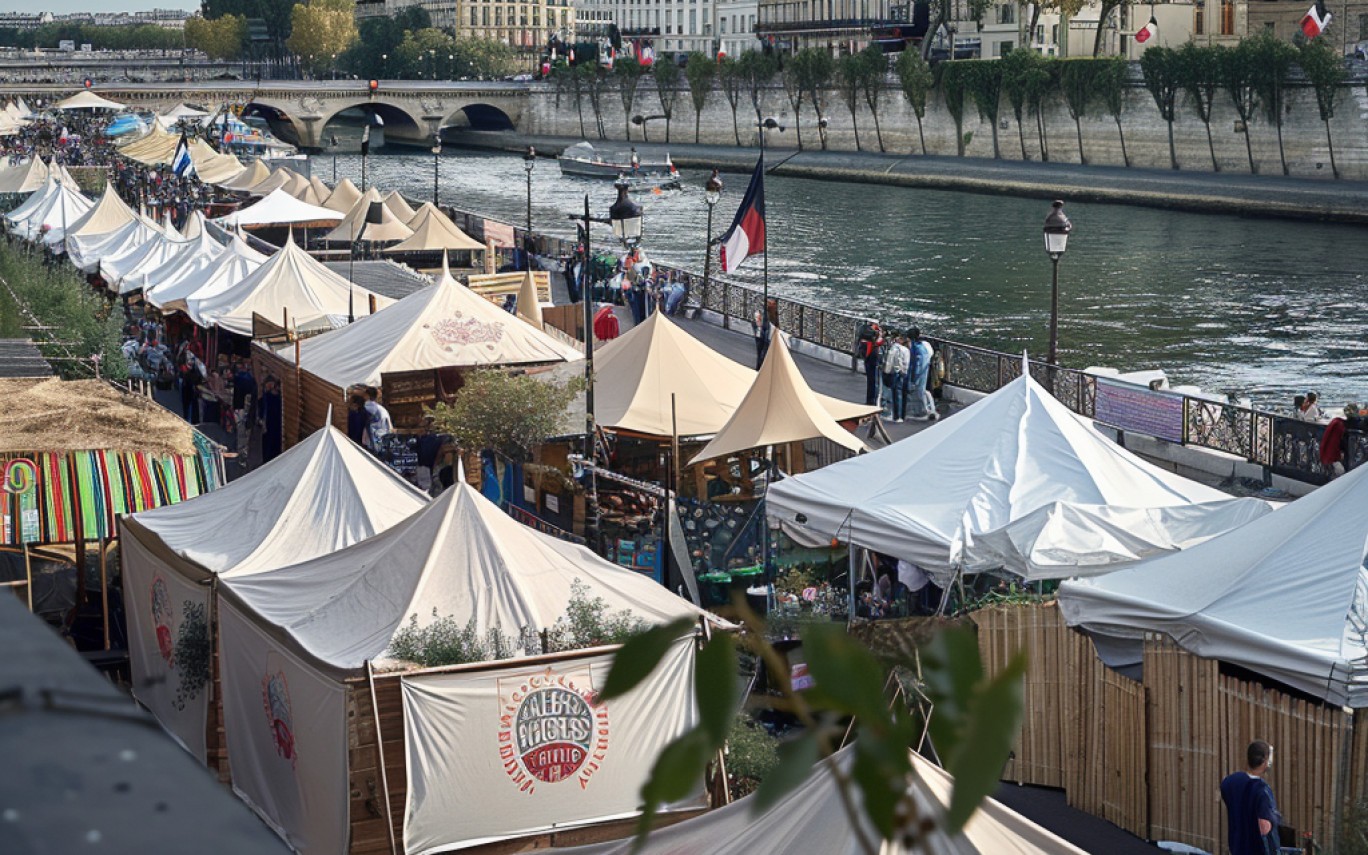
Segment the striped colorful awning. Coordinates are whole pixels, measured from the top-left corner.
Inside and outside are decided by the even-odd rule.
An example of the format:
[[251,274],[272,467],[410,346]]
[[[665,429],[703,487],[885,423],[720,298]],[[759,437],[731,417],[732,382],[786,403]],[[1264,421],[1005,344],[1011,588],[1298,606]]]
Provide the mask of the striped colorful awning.
[[[78,539],[95,540],[116,535],[115,517],[190,499],[219,486],[218,468],[207,443],[197,455],[172,455],[102,451],[12,453],[0,454],[0,545],[74,542]],[[76,504],[79,503],[80,533],[77,529]]]

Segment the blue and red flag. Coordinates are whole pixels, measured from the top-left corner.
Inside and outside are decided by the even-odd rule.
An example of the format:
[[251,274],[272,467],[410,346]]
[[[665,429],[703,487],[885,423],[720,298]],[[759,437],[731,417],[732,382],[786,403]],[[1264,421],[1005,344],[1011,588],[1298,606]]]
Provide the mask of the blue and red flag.
[[758,161],[746,192],[730,228],[719,240],[722,269],[725,273],[735,271],[749,256],[766,252],[766,235],[763,178],[764,170],[763,155]]

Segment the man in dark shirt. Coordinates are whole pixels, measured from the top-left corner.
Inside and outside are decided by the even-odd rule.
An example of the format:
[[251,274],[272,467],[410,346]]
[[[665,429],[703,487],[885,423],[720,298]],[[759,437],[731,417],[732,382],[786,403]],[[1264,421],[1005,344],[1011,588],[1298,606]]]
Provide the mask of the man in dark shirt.
[[240,361],[233,378],[233,398],[232,402],[236,420],[235,435],[236,452],[239,465],[245,469],[248,465],[252,428],[256,421],[255,408],[258,396],[258,388],[249,363]]
[[1247,771],[1234,772],[1221,782],[1220,791],[1228,813],[1228,841],[1231,855],[1269,855],[1278,851],[1278,813],[1271,789],[1262,777],[1271,765],[1273,749],[1266,741],[1256,740],[1247,747]]
[[257,412],[262,431],[261,442],[262,462],[266,464],[281,454],[283,436],[282,401],[278,382],[274,376],[268,376],[265,380],[264,385],[257,408]]

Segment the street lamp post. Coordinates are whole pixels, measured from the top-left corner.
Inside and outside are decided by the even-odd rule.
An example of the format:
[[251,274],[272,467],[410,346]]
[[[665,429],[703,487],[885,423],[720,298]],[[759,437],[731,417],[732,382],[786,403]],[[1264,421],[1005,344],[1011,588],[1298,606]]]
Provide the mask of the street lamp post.
[[441,140],[439,131],[434,131],[433,138],[433,145],[431,149],[434,156],[434,160],[433,206],[439,206],[439,158],[442,149],[441,144]]
[[532,236],[532,176],[535,166],[536,155],[534,147],[530,146],[523,157],[523,161],[526,177],[526,225],[524,243],[525,266],[526,270],[531,271],[530,247]]
[[[766,224],[762,270],[762,298],[761,311],[764,315],[768,310],[768,229]],[[775,118],[771,116],[758,123],[760,147],[760,158],[762,165],[766,146],[766,132],[778,129],[781,133],[784,129]]]
[[1043,229],[1046,250],[1052,262],[1051,316],[1049,336],[1048,363],[1052,368],[1058,363],[1058,336],[1059,290],[1058,268],[1061,257],[1065,254],[1068,238],[1073,226],[1063,211],[1063,201],[1057,200],[1053,202],[1052,209],[1045,221]]
[[[706,306],[710,294],[710,272],[711,250],[713,245],[712,226],[715,205],[720,201],[723,186],[718,170],[714,170],[705,187],[705,200],[707,207],[707,220],[703,292],[703,301]],[[723,318],[727,317],[724,309]]]

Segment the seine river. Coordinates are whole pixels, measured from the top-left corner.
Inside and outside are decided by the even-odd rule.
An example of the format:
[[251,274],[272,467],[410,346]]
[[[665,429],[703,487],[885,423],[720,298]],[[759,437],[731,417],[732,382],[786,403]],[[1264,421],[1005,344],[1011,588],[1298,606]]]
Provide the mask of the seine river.
[[[1075,228],[1061,264],[1061,361],[1071,367],[1164,368],[1174,383],[1191,383],[1282,409],[1299,390],[1315,389],[1326,406],[1368,398],[1368,235],[1361,227],[1251,219],[1099,204],[1066,204]],[[899,324],[915,323],[928,333],[995,349],[1046,353],[1051,270],[1040,230],[1050,205],[1039,200],[771,176],[765,180],[772,291]],[[525,216],[526,182],[521,156],[447,149],[440,156],[441,202],[520,224]],[[684,170],[684,190],[633,196],[644,205],[646,251],[657,260],[702,270],[705,224],[704,172]],[[575,228],[565,214],[582,209],[586,191],[593,213],[604,217],[616,193],[608,183],[561,177],[553,160],[538,160],[531,183],[534,230],[570,238]],[[369,182],[420,199],[431,199],[434,156],[390,147],[368,159]],[[730,174],[714,219],[714,234],[726,229],[744,191],[747,176]],[[360,157],[339,154],[336,175],[360,183]],[[314,174],[332,180],[333,157],[314,157]],[[760,282],[759,258],[737,272],[742,280]],[[597,241],[609,240],[607,227],[596,227]]]

